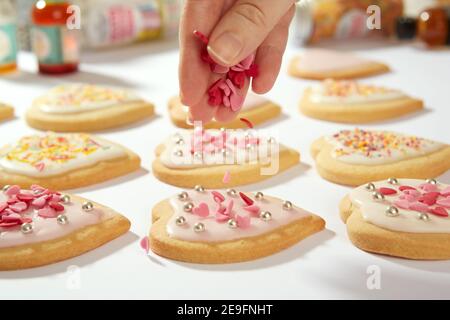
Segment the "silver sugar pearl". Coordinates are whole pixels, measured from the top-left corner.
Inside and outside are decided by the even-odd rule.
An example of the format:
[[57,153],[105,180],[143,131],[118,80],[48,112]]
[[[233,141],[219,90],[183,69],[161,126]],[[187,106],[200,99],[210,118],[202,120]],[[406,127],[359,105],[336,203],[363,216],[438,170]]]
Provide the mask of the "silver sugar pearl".
[[426,213],[419,213],[418,216],[419,219],[423,221],[427,221],[431,219],[430,218],[428,214]]
[[374,184],[370,182],[371,183],[367,183],[365,187],[366,189],[370,191],[374,191],[376,188]]
[[273,137],[269,137],[271,138],[268,138],[267,142],[270,144],[272,144],[276,143],[276,139]]
[[194,151],[194,158],[199,159],[199,160],[203,158],[203,156],[201,152],[196,151],[195,153]]
[[256,200],[262,200],[264,198],[264,194],[261,192],[257,192],[255,196]]
[[438,183],[437,180],[433,179],[427,179],[426,182],[431,184],[436,185]]
[[68,218],[65,214],[62,214],[58,215],[56,219],[59,224],[64,225],[68,223]]
[[392,178],[388,178],[388,183],[395,185],[398,184],[398,179],[394,178],[390,177]]
[[174,155],[178,157],[182,157],[183,155],[183,151],[182,150],[178,150],[174,152]]
[[264,211],[260,213],[260,218],[264,221],[268,221],[272,219],[272,214],[268,211]]
[[5,192],[12,186],[8,185],[4,185],[2,189],[3,192]]
[[229,228],[232,228],[233,229],[237,228],[237,221],[233,219],[229,219],[227,223]]
[[222,133],[226,131],[226,128],[222,127],[220,128],[220,132],[222,132]]
[[186,222],[186,218],[182,216],[178,216],[175,221],[175,222],[177,226],[181,226],[185,224]]
[[182,192],[177,196],[180,201],[184,201],[188,199],[189,197],[188,193],[184,191]]
[[246,148],[248,151],[253,151],[255,149],[254,145],[250,144],[248,144],[247,143]]
[[199,222],[200,223],[196,223],[194,226],[194,228],[193,228],[196,233],[199,233],[205,231],[205,226],[204,224]]
[[93,210],[94,206],[92,202],[85,202],[84,204],[83,202],[82,209],[83,210],[87,212],[89,212]]
[[227,149],[223,148],[224,149],[220,149],[222,150],[220,151],[223,157],[224,155],[224,157],[228,156],[229,153]]
[[386,215],[390,217],[395,217],[399,215],[399,212],[398,208],[397,208],[393,206],[389,206],[386,210]]
[[233,197],[237,195],[237,191],[234,189],[227,189],[227,191],[226,191],[229,196],[233,196]]
[[195,191],[199,192],[203,192],[205,191],[204,187],[200,185],[197,185],[194,187]]
[[23,223],[21,226],[21,232],[25,234],[28,234],[32,232],[33,230],[33,225],[30,223]]
[[384,198],[384,195],[377,191],[374,191],[372,194],[372,198],[377,201],[381,201],[384,200],[385,196]]
[[67,204],[71,202],[71,199],[69,195],[65,195],[61,196],[61,201],[65,204]]
[[186,212],[191,212],[193,209],[194,205],[190,202],[186,203],[183,207],[183,210]]
[[291,210],[293,208],[293,204],[289,201],[284,201],[283,204],[283,209],[286,210]]
[[179,137],[181,138],[179,138],[174,142],[178,145],[183,145],[184,143],[184,142],[183,138]]

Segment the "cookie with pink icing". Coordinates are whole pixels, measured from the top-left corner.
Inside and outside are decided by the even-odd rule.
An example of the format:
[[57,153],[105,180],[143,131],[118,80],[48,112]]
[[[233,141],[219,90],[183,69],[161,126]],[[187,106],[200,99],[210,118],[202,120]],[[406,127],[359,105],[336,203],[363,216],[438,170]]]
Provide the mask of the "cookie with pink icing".
[[34,184],[38,184],[50,188],[61,190],[85,186],[101,182],[136,171],[140,166],[140,158],[134,153],[124,147],[96,136],[83,133],[64,134],[51,132],[43,133],[24,136],[17,141],[0,148],[0,185],[12,184],[27,188]]
[[389,178],[389,179],[370,183],[360,186],[353,190],[342,201],[340,205],[341,218],[347,225],[347,229],[350,240],[359,248],[366,251],[411,259],[429,260],[450,259],[450,185],[438,181],[434,179],[405,179]]
[[299,106],[301,112],[310,117],[328,121],[348,123],[365,123],[394,118],[423,109],[423,103],[420,99],[411,98],[399,90],[392,89],[374,85],[360,83],[355,81],[326,79],[320,83],[306,89]]
[[[171,136],[156,148],[156,157],[152,164],[154,176],[164,182],[181,187],[192,188],[196,185],[200,184],[207,188],[221,188],[247,184],[264,180],[272,177],[298,164],[300,160],[300,156],[298,152],[279,143],[274,137],[266,136],[254,130],[210,129],[204,129],[197,127],[193,130],[182,130]],[[224,183],[222,178],[227,171],[232,177],[228,183]]]
[[[223,127],[231,129],[243,128],[247,128],[248,124],[240,119],[244,118],[250,121],[252,125],[256,126],[277,118],[281,113],[281,107],[267,98],[251,93],[249,93],[246,98],[237,118],[227,123],[221,123],[214,120],[208,123],[204,124],[204,127],[208,129],[219,129]],[[194,126],[188,123],[188,107],[182,105],[179,97],[173,97],[168,104],[168,109],[171,120],[177,127],[189,129]]]
[[127,232],[130,227],[130,222],[123,216],[106,207],[74,195],[64,194],[33,184],[30,189],[21,189],[18,185],[4,186],[0,194],[0,270],[11,270],[29,268],[46,265],[77,256],[94,249],[114,239]]
[[40,130],[49,130],[59,132],[90,132],[119,127],[146,119],[154,115],[154,107],[152,103],[146,101],[135,93],[127,89],[115,87],[110,87],[84,83],[62,84],[51,89],[43,95],[35,99],[32,105],[26,114],[26,120],[30,126]]
[[0,122],[6,120],[10,119],[14,117],[14,111],[13,107],[10,106],[2,103],[0,101]]
[[382,73],[389,72],[389,68],[386,64],[358,56],[351,53],[330,50],[320,49],[308,49],[292,59],[289,68],[290,75],[302,78],[318,80],[323,80],[328,78],[337,79],[350,79],[370,76]]
[[386,179],[391,176],[402,178],[413,178],[424,179],[428,177],[437,177],[450,169],[450,146],[445,143],[415,136],[388,131],[378,130],[366,130],[357,128],[352,130],[342,130],[334,134],[328,135],[318,139],[311,145],[311,153],[316,162],[316,168],[321,176],[330,181],[341,184],[356,186],[372,181]]
[[252,260],[273,254],[297,243],[307,237],[324,229],[325,221],[319,217],[294,205],[289,201],[267,196],[260,192],[254,194],[240,192],[234,189],[222,190],[207,190],[198,185],[194,190],[184,191],[173,197],[159,203],[154,207],[152,215],[153,223],[150,232],[150,248],[157,254],[170,259],[198,263],[231,263]]

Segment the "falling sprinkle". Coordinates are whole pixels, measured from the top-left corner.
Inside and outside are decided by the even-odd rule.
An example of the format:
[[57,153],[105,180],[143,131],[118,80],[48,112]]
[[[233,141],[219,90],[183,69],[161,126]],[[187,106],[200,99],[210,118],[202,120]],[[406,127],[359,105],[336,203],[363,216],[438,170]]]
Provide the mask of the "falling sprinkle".
[[222,182],[225,184],[228,184],[229,183],[231,179],[231,175],[229,171],[227,170],[224,175]]
[[149,239],[146,235],[146,237],[143,237],[140,241],[140,246],[147,254],[149,251]]
[[252,129],[254,126],[251,121],[245,118],[240,118],[240,121],[244,122],[248,127]]

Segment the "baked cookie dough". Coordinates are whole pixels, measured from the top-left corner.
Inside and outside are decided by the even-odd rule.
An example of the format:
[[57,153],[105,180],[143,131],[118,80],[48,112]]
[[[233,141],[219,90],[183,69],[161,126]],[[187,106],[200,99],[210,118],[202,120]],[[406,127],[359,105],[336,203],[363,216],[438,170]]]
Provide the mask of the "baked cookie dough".
[[422,100],[411,98],[400,91],[372,85],[361,84],[354,81],[338,80],[327,79],[321,83],[309,88],[305,90],[303,97],[300,103],[300,111],[307,116],[318,119],[329,121],[347,123],[366,123],[394,118],[423,109],[423,104]]
[[[213,129],[203,130],[197,128],[193,130],[183,130],[170,137],[162,144],[156,148],[156,158],[153,163],[153,174],[160,180],[166,183],[180,187],[191,188],[199,184],[207,188],[222,188],[248,184],[262,181],[280,173],[299,163],[301,155],[296,151],[280,144],[273,138],[253,136],[252,131],[238,130],[217,130]],[[226,172],[231,173],[231,180],[226,183],[222,182]]]
[[14,117],[14,110],[11,106],[1,103],[0,104],[0,122],[6,120],[10,119]]
[[124,126],[154,116],[154,105],[144,100],[129,90],[124,89],[100,86],[89,84],[77,83],[75,84],[66,84],[58,86],[52,89],[44,95],[36,99],[26,114],[26,120],[31,127],[41,130],[47,130],[59,132],[91,132]]
[[431,260],[437,260],[450,259],[450,219],[448,215],[450,211],[450,186],[433,180],[401,179],[390,178],[392,179],[370,183],[359,187],[351,191],[342,201],[340,205],[340,212],[342,220],[346,223],[349,237],[355,246],[365,251],[410,259]]
[[316,162],[316,169],[323,178],[333,182],[346,185],[357,186],[372,181],[377,181],[391,177],[424,179],[428,177],[437,177],[450,169],[450,145],[414,136],[409,136],[393,132],[355,129],[353,130],[343,130],[333,135],[320,138],[311,145],[311,153]]
[[126,218],[109,208],[74,195],[63,194],[35,185],[28,190],[21,189],[18,185],[4,187],[0,194],[0,270],[12,270],[36,267],[46,265],[74,257],[96,248],[114,239],[127,232],[130,227],[130,222]]
[[[243,106],[237,118],[227,123],[223,123],[214,121],[204,124],[204,128],[211,129],[211,128],[218,129],[222,127],[232,129],[247,128],[247,124],[239,119],[244,118],[250,121],[254,125],[256,126],[276,118],[281,114],[281,107],[262,96],[250,93],[247,96]],[[188,111],[188,107],[182,105],[179,97],[174,97],[169,101],[168,108],[171,120],[178,127],[188,129],[194,127],[187,123]]]
[[294,205],[290,202],[267,196],[259,192],[255,194],[244,194],[233,189],[225,191],[210,191],[197,186],[196,190],[185,191],[176,196],[158,203],[153,209],[152,216],[152,226],[150,232],[149,240],[151,250],[159,255],[170,259],[195,263],[212,264],[232,263],[252,260],[271,255],[295,244],[307,237],[324,229],[325,220]]
[[362,58],[350,53],[320,49],[307,49],[298,56],[292,59],[288,71],[291,76],[315,80],[323,80],[328,78],[337,79],[350,79],[364,77],[389,72],[390,70],[388,66],[382,63]]
[[91,185],[130,173],[140,168],[140,158],[133,152],[119,145],[101,138],[82,133],[62,134],[49,132],[45,133],[26,136],[14,143],[0,149],[0,185],[18,185],[24,188],[28,188],[34,184],[38,184],[50,189],[61,190],[76,188]]

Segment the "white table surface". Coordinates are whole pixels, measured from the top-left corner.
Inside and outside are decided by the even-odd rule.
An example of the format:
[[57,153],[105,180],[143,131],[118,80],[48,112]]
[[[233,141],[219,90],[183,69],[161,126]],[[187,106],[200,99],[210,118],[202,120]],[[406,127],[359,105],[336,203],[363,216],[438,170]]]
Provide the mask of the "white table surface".
[[[292,46],[288,50],[279,80],[268,96],[283,106],[283,117],[264,127],[276,130],[284,143],[302,151],[302,165],[270,180],[243,188],[289,199],[304,208],[322,216],[327,222],[326,230],[307,239],[289,249],[270,257],[251,262],[228,265],[202,265],[173,262],[150,253],[147,257],[139,245],[139,239],[147,234],[150,224],[150,210],[155,203],[178,192],[178,188],[160,182],[150,173],[154,147],[166,136],[174,133],[176,129],[170,122],[166,109],[167,100],[178,91],[177,73],[178,55],[176,46],[171,43],[160,43],[102,52],[84,54],[80,73],[62,77],[50,77],[37,75],[33,57],[27,53],[20,56],[21,74],[0,79],[0,100],[16,106],[17,119],[0,124],[0,141],[2,145],[33,131],[24,121],[23,115],[33,99],[51,87],[62,82],[87,81],[100,84],[122,85],[133,89],[156,104],[157,118],[127,128],[101,132],[102,136],[125,145],[141,155],[143,168],[137,173],[105,183],[73,191],[111,207],[127,216],[132,222],[131,232],[100,248],[76,258],[48,266],[27,270],[0,273],[0,299],[13,298],[44,298],[53,299],[78,298],[225,299],[374,298],[450,298],[450,261],[425,262],[404,260],[366,253],[354,247],[347,238],[345,226],[338,217],[338,201],[351,189],[322,180],[316,172],[309,151],[310,144],[316,138],[350,126],[313,120],[299,114],[297,106],[302,90],[313,82],[288,77],[286,70],[288,60],[299,50]],[[408,117],[365,126],[409,133],[449,143],[450,95],[450,55],[448,50],[426,51],[416,46],[388,44],[382,47],[356,46],[355,51],[366,57],[380,60],[392,66],[392,73],[362,80],[399,89],[425,100],[426,110]],[[369,266],[377,266],[381,273],[381,289],[369,290],[366,284]],[[450,184],[450,171],[439,179]]]

